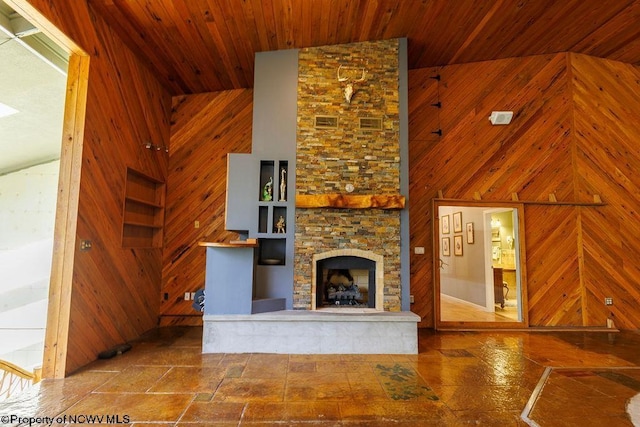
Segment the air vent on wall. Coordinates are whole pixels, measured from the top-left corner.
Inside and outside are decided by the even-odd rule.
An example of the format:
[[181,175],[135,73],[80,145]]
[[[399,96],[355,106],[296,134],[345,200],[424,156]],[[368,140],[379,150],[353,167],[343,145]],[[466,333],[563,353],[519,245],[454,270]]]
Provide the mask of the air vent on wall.
[[317,128],[337,128],[338,126],[338,117],[336,116],[324,116],[318,115],[320,116],[315,116],[314,121],[314,127]]
[[363,117],[359,118],[359,128],[365,130],[381,130],[382,128],[382,119],[380,118]]

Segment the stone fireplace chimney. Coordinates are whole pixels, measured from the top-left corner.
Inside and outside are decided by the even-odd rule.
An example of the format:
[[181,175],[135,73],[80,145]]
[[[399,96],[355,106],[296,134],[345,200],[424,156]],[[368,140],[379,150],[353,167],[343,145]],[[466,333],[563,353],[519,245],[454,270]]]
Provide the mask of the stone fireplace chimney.
[[[401,194],[399,92],[399,40],[381,41],[301,49],[299,53],[298,70],[296,173],[296,196],[343,194],[347,196],[370,195],[397,195]],[[316,307],[317,293],[320,286],[317,282],[316,262],[330,254],[365,254],[376,263],[375,310],[397,311],[401,309],[401,277],[400,210],[371,206],[357,209],[328,207],[296,209],[296,222],[294,256],[294,309],[312,309]],[[360,84],[350,103],[344,100],[341,86],[336,79],[336,70],[340,67],[345,73],[351,68],[366,71],[367,80]],[[337,128],[316,127],[314,118],[320,115],[337,117]],[[382,125],[380,130],[362,126],[362,118],[378,119]]]

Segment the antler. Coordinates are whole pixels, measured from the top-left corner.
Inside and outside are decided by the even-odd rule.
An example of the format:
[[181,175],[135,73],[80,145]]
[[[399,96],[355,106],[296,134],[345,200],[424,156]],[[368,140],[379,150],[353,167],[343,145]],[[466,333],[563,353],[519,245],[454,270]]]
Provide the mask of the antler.
[[340,77],[340,70],[342,67],[342,65],[340,65],[337,71],[337,78],[339,82],[343,82],[348,80],[348,77]]
[[351,101],[351,99],[356,90],[354,87],[355,84],[365,81],[365,68],[362,69],[362,74],[361,78],[357,80],[353,80],[348,77],[341,77],[340,73],[342,66],[340,65],[337,71],[337,78],[339,82],[346,82],[344,89],[344,95],[345,99],[349,104]]
[[[350,80],[349,79],[348,77],[341,77],[340,75],[340,71],[342,67],[342,65],[340,65],[337,71],[337,78],[339,82],[342,82]],[[361,82],[365,81],[365,70],[363,67],[362,71],[362,75],[360,79],[356,80],[353,81],[355,82]]]

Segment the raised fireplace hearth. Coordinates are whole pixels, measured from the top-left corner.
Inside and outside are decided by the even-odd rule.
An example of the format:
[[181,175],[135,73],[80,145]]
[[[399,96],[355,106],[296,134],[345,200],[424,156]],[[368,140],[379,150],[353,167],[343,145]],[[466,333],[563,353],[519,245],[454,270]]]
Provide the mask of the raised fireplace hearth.
[[367,309],[328,310],[287,310],[247,315],[204,315],[203,353],[266,353],[289,354],[418,354],[417,331],[417,324],[420,320],[419,316],[410,312],[366,311],[360,312]]

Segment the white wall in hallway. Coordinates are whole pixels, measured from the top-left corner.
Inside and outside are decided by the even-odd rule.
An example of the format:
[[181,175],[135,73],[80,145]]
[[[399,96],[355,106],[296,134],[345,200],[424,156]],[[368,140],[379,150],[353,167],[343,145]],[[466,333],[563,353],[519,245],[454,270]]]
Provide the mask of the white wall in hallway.
[[59,160],[8,174],[0,177],[0,359],[6,360],[28,369],[41,364],[45,328],[49,284],[53,250],[53,239],[59,171]]
[[59,160],[0,176],[0,251],[16,248],[39,240],[51,238],[53,234],[60,162]]

